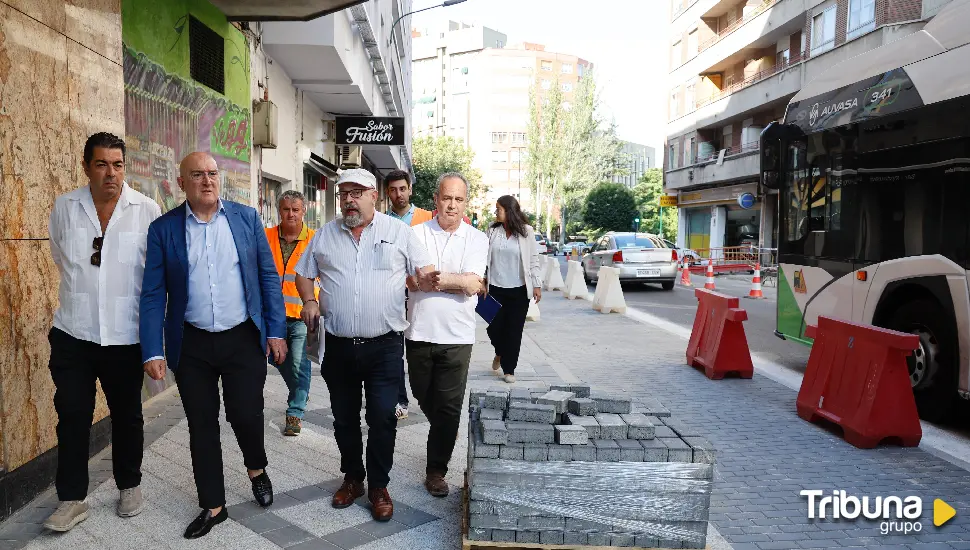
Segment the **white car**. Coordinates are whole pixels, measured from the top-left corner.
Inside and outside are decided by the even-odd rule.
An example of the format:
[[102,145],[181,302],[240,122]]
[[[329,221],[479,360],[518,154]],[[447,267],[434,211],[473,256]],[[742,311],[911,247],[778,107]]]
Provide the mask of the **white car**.
[[663,243],[669,248],[676,249],[681,260],[686,262],[689,265],[695,265],[700,261],[701,257],[697,252],[691,249],[679,247],[674,243],[666,239],[662,239]]
[[596,282],[598,278],[598,270],[604,266],[618,268],[621,282],[660,283],[664,290],[673,290],[677,276],[678,254],[676,249],[668,248],[661,238],[651,234],[626,232],[610,232],[597,239],[590,252],[582,258],[583,273],[587,282]]

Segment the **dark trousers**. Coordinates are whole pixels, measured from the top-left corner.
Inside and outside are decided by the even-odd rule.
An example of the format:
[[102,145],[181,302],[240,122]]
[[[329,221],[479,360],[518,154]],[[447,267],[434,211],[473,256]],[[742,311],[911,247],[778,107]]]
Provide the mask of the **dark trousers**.
[[[369,478],[368,486],[372,489],[385,488],[389,481],[389,473],[392,467],[397,425],[395,410],[400,386],[404,351],[403,334],[398,332],[390,332],[382,336],[370,339],[342,338],[326,333],[326,353],[320,370],[330,392],[335,437],[341,456],[341,472],[359,482]],[[360,419],[361,401],[361,383],[367,400],[365,418],[368,428],[365,469]]]
[[263,391],[267,372],[267,359],[261,346],[259,329],[250,319],[233,328],[220,332],[209,332],[185,323],[181,355],[175,376],[188,423],[193,472],[201,508],[210,509],[225,505],[225,493],[219,417],[219,382],[221,378],[226,417],[232,428],[243,456],[246,468],[250,470],[264,469],[267,465],[264,441]]
[[110,413],[112,432],[112,457],[114,477],[119,490],[140,486],[144,442],[141,391],[144,374],[142,366],[140,345],[101,346],[92,342],[76,339],[60,329],[52,328],[49,333],[51,351],[49,367],[55,388],[54,404],[57,415],[58,459],[56,478],[57,495],[60,501],[83,500],[87,495],[89,480],[88,476],[89,440],[95,406],[96,380],[100,380]]
[[427,447],[427,473],[436,472],[446,475],[457,438],[472,348],[472,344],[438,344],[408,340],[406,346],[412,392],[425,416],[429,419],[430,425]]
[[489,285],[489,292],[502,306],[488,328],[487,332],[496,355],[500,357],[501,366],[504,374],[513,374],[517,365],[520,352],[522,336],[531,297],[527,293],[527,287],[505,288]]

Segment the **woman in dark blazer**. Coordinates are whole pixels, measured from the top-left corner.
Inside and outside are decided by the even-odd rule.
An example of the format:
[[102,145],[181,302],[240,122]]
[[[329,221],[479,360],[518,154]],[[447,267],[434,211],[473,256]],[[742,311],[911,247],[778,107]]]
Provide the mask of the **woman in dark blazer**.
[[534,230],[529,226],[517,200],[508,194],[498,199],[496,205],[496,221],[489,229],[489,254],[486,274],[487,290],[502,306],[488,328],[488,333],[495,352],[492,369],[508,383],[515,382],[514,372],[519,358],[523,330],[531,299],[538,303],[541,298],[541,274]]

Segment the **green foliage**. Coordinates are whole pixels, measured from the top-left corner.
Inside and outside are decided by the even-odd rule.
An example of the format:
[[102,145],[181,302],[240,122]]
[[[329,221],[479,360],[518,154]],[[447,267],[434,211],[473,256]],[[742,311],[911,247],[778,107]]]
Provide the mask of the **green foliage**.
[[[660,216],[659,197],[664,194],[662,186],[662,169],[654,168],[647,171],[641,178],[637,186],[632,190],[636,203],[636,208],[641,217],[640,227],[641,231],[659,234],[661,229]],[[676,208],[669,207],[663,209],[662,236],[672,241],[676,241],[678,219]]]
[[633,231],[633,220],[638,214],[634,195],[628,188],[620,184],[607,182],[600,184],[591,190],[585,200],[584,219],[587,225],[592,228],[596,228],[600,233],[606,231]]
[[429,136],[413,139],[413,162],[415,174],[412,196],[412,203],[421,208],[435,210],[433,197],[438,178],[441,174],[452,171],[461,173],[469,180],[470,192],[466,204],[470,204],[482,192],[481,176],[477,169],[472,168],[474,153],[461,142],[451,137],[436,137]]

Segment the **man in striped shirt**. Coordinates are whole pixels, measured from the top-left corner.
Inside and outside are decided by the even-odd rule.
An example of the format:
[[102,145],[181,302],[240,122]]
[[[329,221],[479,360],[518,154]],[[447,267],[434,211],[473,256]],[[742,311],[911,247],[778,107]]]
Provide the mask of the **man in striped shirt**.
[[[322,312],[326,353],[320,367],[331,396],[335,436],[341,455],[341,470],[345,475],[344,482],[331,501],[335,508],[347,508],[365,492],[363,482],[369,476],[367,492],[374,520],[387,521],[393,516],[393,504],[387,490],[395,443],[397,419],[395,413],[404,357],[403,331],[407,328],[404,294],[406,278],[414,273],[418,286],[429,292],[438,287],[438,275],[425,248],[408,226],[376,211],[377,193],[376,178],[364,169],[352,169],[342,172],[337,181],[343,217],[328,223],[315,234],[308,254],[303,255],[296,267],[298,290],[304,305],[302,317],[309,330],[315,331]],[[365,468],[360,422],[362,382],[367,402],[365,419],[369,427]],[[319,277],[321,306],[314,297],[314,281]]]

